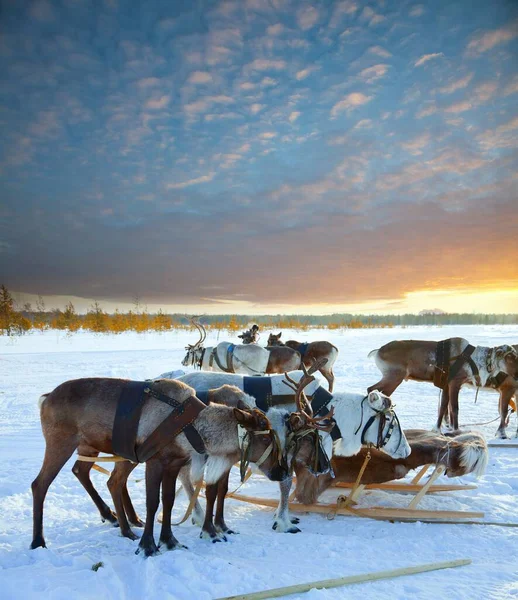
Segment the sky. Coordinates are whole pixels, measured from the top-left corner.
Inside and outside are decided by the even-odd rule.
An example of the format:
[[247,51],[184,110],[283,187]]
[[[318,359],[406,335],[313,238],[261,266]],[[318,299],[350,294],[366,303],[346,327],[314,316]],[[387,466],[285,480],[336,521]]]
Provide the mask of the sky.
[[48,305],[72,298],[81,305],[100,299],[108,308],[129,306],[136,295],[151,307],[208,313],[379,312],[393,313],[431,309],[467,312],[518,312],[518,3],[513,0],[346,1],[240,0],[234,1],[2,0],[0,12],[0,280],[22,300],[44,295]]

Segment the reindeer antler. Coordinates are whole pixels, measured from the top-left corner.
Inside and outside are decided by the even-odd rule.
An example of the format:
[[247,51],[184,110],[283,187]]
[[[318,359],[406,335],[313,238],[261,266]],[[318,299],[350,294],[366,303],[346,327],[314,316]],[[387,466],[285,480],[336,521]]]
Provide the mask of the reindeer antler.
[[205,328],[199,320],[201,316],[195,316],[189,317],[191,324],[196,327],[200,335],[200,339],[193,345],[188,345],[189,348],[194,349],[200,346],[204,343],[207,334]]
[[304,364],[300,365],[303,371],[303,375],[297,384],[286,372],[285,374],[286,380],[283,382],[295,391],[295,401],[299,412],[306,418],[308,425],[316,429],[326,431],[330,431],[334,425],[331,421],[334,413],[334,406],[325,416],[314,418],[311,404],[305,395],[304,390],[309,384],[315,380],[314,373],[322,368],[327,362],[327,358],[322,358],[318,359],[314,359],[310,368],[307,370]]

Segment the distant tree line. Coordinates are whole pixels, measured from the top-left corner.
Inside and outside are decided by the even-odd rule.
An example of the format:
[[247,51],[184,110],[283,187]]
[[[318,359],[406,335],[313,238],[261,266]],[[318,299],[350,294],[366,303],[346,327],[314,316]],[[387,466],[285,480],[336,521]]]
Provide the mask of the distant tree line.
[[[36,330],[57,329],[72,333],[81,329],[101,333],[121,333],[127,331],[145,332],[152,331],[164,331],[193,328],[188,318],[182,314],[167,314],[160,310],[156,313],[150,313],[136,299],[134,310],[109,313],[103,310],[98,302],[93,303],[86,314],[78,314],[72,302],[68,302],[63,310],[55,308],[47,309],[43,300],[40,296],[34,309],[29,302],[22,307],[16,307],[13,297],[3,284],[0,288],[0,335],[17,335]],[[330,315],[208,315],[201,317],[201,322],[212,329],[236,332],[246,328],[252,322],[256,322],[263,331],[290,329],[305,330],[316,327],[331,329],[388,328],[398,326],[427,325],[479,325],[518,324],[518,314],[483,314],[461,313],[444,314],[364,315],[342,314],[338,313]]]

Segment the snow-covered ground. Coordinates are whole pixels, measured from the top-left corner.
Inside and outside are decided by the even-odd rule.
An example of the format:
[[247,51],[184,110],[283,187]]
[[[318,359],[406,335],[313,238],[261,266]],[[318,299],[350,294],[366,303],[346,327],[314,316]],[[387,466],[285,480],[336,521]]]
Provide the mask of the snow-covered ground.
[[[153,597],[203,600],[315,580],[459,558],[472,558],[472,566],[338,589],[313,591],[303,595],[304,599],[429,598],[518,598],[518,529],[483,526],[425,524],[396,524],[346,517],[330,521],[320,515],[302,515],[299,535],[281,534],[271,531],[272,511],[231,500],[227,502],[227,524],[241,532],[226,543],[213,544],[198,537],[198,528],[188,523],[176,528],[175,535],[190,549],[167,552],[147,560],[133,554],[137,544],[119,536],[118,529],[101,522],[96,508],[71,472],[72,458],[51,486],[45,505],[45,531],[48,549],[29,550],[32,525],[32,504],[30,485],[40,467],[44,450],[37,405],[38,397],[65,380],[85,376],[107,376],[145,379],[180,367],[186,343],[195,341],[189,333],[100,335],[81,332],[69,337],[58,331],[31,334],[17,339],[0,338],[0,593],[3,599],[42,597],[49,600],[77,598],[134,599]],[[437,328],[418,327],[370,330],[286,332],[282,335],[305,341],[327,338],[341,350],[335,369],[337,390],[362,391],[380,375],[366,353],[393,339],[440,339],[461,335],[474,344],[493,345],[518,342],[518,326],[458,326]],[[422,508],[484,511],[486,521],[517,522],[518,468],[517,449],[491,448],[488,470],[476,491],[446,493],[423,499]],[[432,427],[437,410],[438,390],[430,384],[406,382],[393,395],[403,427]],[[484,422],[497,416],[497,394],[482,392],[474,405],[474,389],[462,390],[460,405],[460,423]],[[130,480],[130,490],[139,514],[145,515],[144,497],[143,468],[139,466]],[[254,476],[241,491],[276,498],[278,485]],[[405,506],[408,495],[372,492],[367,499],[370,505]],[[95,485],[109,501],[105,475],[91,472]],[[180,516],[186,507],[185,495],[179,494],[173,515]],[[497,423],[477,428],[492,439]],[[104,566],[95,573],[90,567],[101,560]],[[510,430],[514,435],[517,420],[513,415]],[[209,333],[207,344],[216,341]],[[239,484],[235,473],[231,484]]]

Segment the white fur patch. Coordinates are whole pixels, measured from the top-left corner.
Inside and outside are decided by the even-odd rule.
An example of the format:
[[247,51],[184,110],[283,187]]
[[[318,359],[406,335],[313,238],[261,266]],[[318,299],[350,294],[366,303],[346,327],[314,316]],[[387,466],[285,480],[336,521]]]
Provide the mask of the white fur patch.
[[472,473],[478,478],[484,474],[488,463],[488,451],[486,441],[479,435],[475,435],[471,433],[467,433],[457,437],[456,440],[464,442],[465,446],[461,454],[460,462],[461,466],[465,468],[468,473]]
[[42,408],[44,402],[48,396],[50,394],[46,393],[48,394],[43,394],[43,395],[39,397],[38,402],[38,406],[41,411],[41,407]]
[[205,480],[207,484],[212,484],[217,482],[221,478],[223,474],[231,468],[232,464],[227,457],[219,456],[209,456],[206,463],[205,468]]

